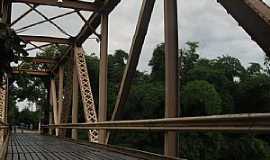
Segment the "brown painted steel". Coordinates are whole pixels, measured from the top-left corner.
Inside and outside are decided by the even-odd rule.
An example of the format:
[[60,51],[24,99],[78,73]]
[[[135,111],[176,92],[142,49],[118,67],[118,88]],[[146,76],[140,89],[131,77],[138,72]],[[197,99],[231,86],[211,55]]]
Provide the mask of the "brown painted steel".
[[[94,33],[100,24],[101,22],[101,14],[98,12],[94,12],[87,21],[87,24],[84,25],[79,33],[76,37],[76,44],[79,46],[81,46],[85,40],[87,40],[88,37]],[[99,10],[103,12],[103,14],[105,13],[109,14],[118,4],[121,1],[119,0],[108,0],[110,1],[105,1],[105,4]],[[92,27],[89,27],[90,26]]]
[[[57,100],[57,96],[56,91],[57,93],[56,88],[55,79],[51,79],[50,85],[51,89],[50,88],[52,98],[53,108],[53,114],[54,124],[58,124],[59,120],[58,122],[58,109]],[[56,136],[59,136],[59,129],[57,128],[56,127],[55,132]]]
[[[62,122],[63,107],[64,89],[63,91],[64,85],[64,67],[62,66],[59,67],[58,76],[58,99],[57,97],[58,101],[57,113],[58,119],[57,118],[58,122],[57,124],[61,124]],[[63,132],[59,131],[59,136],[63,136]]]
[[94,3],[79,1],[69,0],[65,0],[61,3],[56,0],[13,0],[14,3],[25,3],[37,5],[45,5],[61,7],[66,8],[81,10],[90,11],[96,11],[98,8],[98,6]]
[[58,61],[58,63],[51,68],[51,72],[53,73],[56,72],[59,67],[59,66],[63,65],[63,64],[70,54],[70,52],[71,52],[73,47],[71,46],[67,47],[67,48],[65,52]]
[[[31,8],[28,10],[16,19],[9,25],[12,26],[14,25],[27,15],[32,12],[30,11],[33,11],[33,8]],[[35,9],[37,6],[34,6]]]
[[50,74],[50,72],[48,71],[37,71],[29,69],[21,69],[17,70],[18,69],[14,70],[13,69],[12,74],[25,74],[33,76],[49,76]]
[[[101,35],[100,54],[100,62],[99,81],[99,108],[98,121],[101,122],[106,121],[107,119],[107,106],[108,100],[107,102],[108,93],[107,95],[108,89],[108,64],[108,15],[104,15],[102,16],[101,25]],[[104,144],[106,143],[106,130],[100,130],[99,133],[99,143]]]
[[8,133],[5,137],[3,144],[1,145],[0,154],[0,160],[6,160],[6,156],[9,142],[9,137],[10,139],[9,131]]
[[[85,54],[84,50],[80,47],[74,47],[74,54],[75,62],[77,70],[78,77],[80,89],[81,89],[81,96],[83,104],[84,109],[84,113],[86,122],[92,123],[97,122],[97,117],[94,100],[89,77],[87,66],[85,58]],[[96,130],[89,130],[89,140],[92,142],[98,142],[98,131]]]
[[182,117],[176,118],[156,119],[142,120],[120,121],[113,121],[90,123],[64,124],[44,126],[42,127],[63,128],[91,129],[97,129],[120,130],[134,130],[157,131],[168,131],[191,132],[210,132],[208,131],[217,132],[215,131],[222,132],[237,132],[235,133],[250,132],[254,133],[258,132],[265,133],[270,131],[270,113],[259,113],[255,114],[243,114],[221,115],[208,116],[194,117]]
[[218,0],[219,3],[226,9],[228,13],[232,15],[236,20],[251,37],[251,39],[255,41],[262,48],[266,54],[266,55],[270,56],[270,7],[265,4],[262,0]]
[[20,36],[26,43],[29,42],[45,42],[49,43],[62,44],[72,44],[73,42],[72,40],[64,38],[51,37],[39,36],[34,36],[24,35],[20,35]]
[[[23,32],[25,30],[35,26],[38,25],[48,22],[46,19],[44,20],[43,20],[30,24],[15,30],[17,32]],[[72,11],[65,13],[57,15],[57,16],[52,17],[48,18],[48,19],[52,21],[53,20],[66,16],[76,12],[77,11]]]
[[[178,76],[178,34],[177,11],[177,0],[164,0],[164,11],[165,25],[164,23],[165,29],[165,118],[172,118],[177,117],[178,110],[179,106],[178,85],[179,81]],[[176,147],[177,149],[177,137],[176,132],[165,132],[164,149],[164,154],[168,156],[176,156],[177,152]]]
[[[79,94],[79,84],[78,80],[77,69],[75,63],[76,65],[75,60],[72,66],[73,66],[73,83],[72,87],[73,85],[72,104],[72,123],[78,123],[78,116]],[[78,134],[77,129],[72,129],[72,139],[73,139],[77,140],[78,138]]]
[[112,116],[111,120],[119,119],[116,117],[118,116],[120,111],[121,111],[121,107],[123,107],[127,99],[129,90],[130,90],[132,80],[135,74],[138,63],[142,48],[148,29],[151,17],[155,2],[155,0],[144,0],[141,9],[136,29],[131,46],[129,53],[128,61],[125,70],[121,83],[116,102],[114,110]]
[[[112,115],[111,120],[119,119],[119,114],[121,111],[122,107],[124,107],[125,103],[126,103],[129,92],[131,86],[132,80],[135,74],[142,48],[148,29],[150,22],[151,17],[155,2],[155,0],[144,0],[142,4],[140,13],[136,28],[136,30],[133,39],[129,53],[128,61],[122,79],[115,106]],[[107,143],[109,139],[110,133],[107,134],[106,143]]]
[[[64,87],[63,92],[64,90],[63,96],[64,94],[63,107],[60,122],[61,123],[67,123],[69,119],[70,112],[72,107],[72,98],[73,86],[70,84],[73,84],[73,62],[74,58],[72,56],[74,55],[70,53],[70,57],[67,59],[63,65],[64,67]],[[63,129],[61,130],[60,131],[60,135],[64,137],[67,135],[67,130]]]
[[55,64],[57,61],[55,59],[42,57],[20,57],[20,60],[33,63],[34,64]]

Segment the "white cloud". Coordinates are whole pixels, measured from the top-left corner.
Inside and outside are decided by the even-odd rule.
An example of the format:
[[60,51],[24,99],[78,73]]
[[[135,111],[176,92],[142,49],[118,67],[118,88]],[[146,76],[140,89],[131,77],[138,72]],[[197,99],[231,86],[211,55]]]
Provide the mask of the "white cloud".
[[[201,1],[195,0],[178,0],[179,19],[179,46],[183,48],[186,41],[198,41],[200,44],[200,49],[199,51],[202,57],[215,58],[223,54],[235,56],[241,60],[246,65],[250,62],[262,62],[264,58],[264,53],[255,42],[253,42],[243,29],[238,24],[215,0],[205,0]],[[134,34],[140,8],[142,1],[135,1],[123,0],[117,8],[112,13],[110,17],[109,44],[109,52],[112,53],[117,49],[122,49],[128,52],[130,47],[133,35]],[[163,0],[157,0],[144,46],[142,52],[138,68],[143,71],[150,69],[148,63],[152,56],[152,52],[156,45],[164,41],[163,6]],[[54,21],[74,35],[78,32],[83,22],[76,15],[72,15],[65,18],[65,22],[61,19]],[[28,30],[27,32],[31,34],[44,35],[48,34],[52,36],[64,36],[59,31],[49,24],[47,23],[35,29]],[[89,53],[99,53],[99,45],[97,45],[96,41],[91,39],[84,43],[85,50]],[[55,7],[48,7],[50,8],[41,7],[40,10],[47,15],[52,16],[69,11],[65,9],[59,9]],[[33,14],[15,26],[17,28],[41,19],[38,15]],[[13,19],[28,8],[26,7],[17,5],[13,7]],[[270,4],[270,0],[263,0],[267,3]]]

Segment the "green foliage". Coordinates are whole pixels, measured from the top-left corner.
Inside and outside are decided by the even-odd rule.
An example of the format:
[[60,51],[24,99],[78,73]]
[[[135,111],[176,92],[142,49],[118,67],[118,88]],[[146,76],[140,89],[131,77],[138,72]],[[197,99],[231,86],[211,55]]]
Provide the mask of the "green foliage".
[[[15,31],[10,28],[9,27],[8,25],[2,22],[0,22],[0,52],[1,50],[0,57],[0,77],[2,77],[4,73],[9,73],[11,70],[10,63],[13,62],[17,63],[18,60],[20,56],[26,56],[28,55],[26,51],[22,49],[26,46],[21,44],[22,41],[19,36],[16,35]],[[3,79],[1,79],[0,84],[2,80]]]
[[[181,116],[198,116],[220,114],[251,112],[269,112],[270,98],[270,60],[265,59],[265,67],[253,62],[249,67],[245,68],[238,59],[230,56],[224,56],[213,59],[200,58],[197,51],[199,46],[198,42],[187,42],[187,47],[179,51],[179,58],[181,74],[181,93],[180,97],[181,107]],[[181,157],[193,160],[225,160],[229,159],[236,160],[266,160],[270,159],[269,153],[270,153],[269,147],[270,139],[263,135],[255,137],[231,134],[211,133],[180,133],[179,138]],[[137,71],[132,83],[131,90],[126,105],[124,106],[120,117],[123,120],[160,118],[164,118],[165,90],[165,63],[164,44],[160,44],[153,50],[153,56],[149,63],[151,70],[150,74]],[[17,85],[12,85],[11,94],[16,96],[9,97],[10,107],[11,123],[18,123],[22,121],[29,123],[36,123],[37,113],[30,113],[27,109],[19,114],[16,104],[16,99],[21,101],[27,98],[30,101],[38,101],[39,105],[44,105],[48,106],[45,101],[39,101],[41,99],[46,100],[48,79],[43,79],[27,77],[13,77]],[[112,133],[110,144],[125,146],[158,153],[162,153],[163,147],[163,133],[130,132],[126,133],[116,131]],[[124,70],[127,62],[128,54],[122,50],[116,50],[114,54],[109,55],[108,74],[108,119],[110,119],[114,107]],[[86,56],[87,66],[96,105],[98,108],[99,59],[95,54]],[[39,53],[39,56],[52,56],[56,58],[66,49],[66,46],[54,46],[46,49],[46,51]],[[85,122],[82,105],[80,103],[79,114],[79,122]],[[87,132],[81,131],[81,139],[87,139]]]
[[249,63],[251,64],[247,69],[247,73],[248,71],[250,75],[259,74],[261,72],[262,68],[260,64],[256,63]]
[[239,113],[245,113],[258,112],[262,113],[270,111],[269,104],[270,106],[270,100],[269,102],[270,96],[270,77],[267,75],[263,74],[259,74],[255,76],[252,76],[248,79],[244,81],[239,84],[239,88],[237,92],[235,97],[237,101],[236,102],[236,111]]
[[183,94],[182,98],[183,104],[183,116],[194,116],[209,115],[218,114],[222,112],[221,101],[221,99],[219,95],[215,89],[213,85],[210,84],[206,81],[192,81],[187,83],[187,84],[183,89]]
[[246,70],[245,69],[242,65],[240,61],[236,58],[229,56],[221,56],[223,57],[218,57],[218,58],[214,67],[216,67],[224,71],[225,74],[227,78],[228,78],[232,81],[233,81],[235,76],[236,77],[244,78]]
[[160,81],[164,81],[165,79],[165,56],[164,54],[165,46],[163,42],[162,44],[158,45],[155,49],[153,53],[153,56],[149,63],[149,67],[150,65],[152,69],[151,76],[152,80]]

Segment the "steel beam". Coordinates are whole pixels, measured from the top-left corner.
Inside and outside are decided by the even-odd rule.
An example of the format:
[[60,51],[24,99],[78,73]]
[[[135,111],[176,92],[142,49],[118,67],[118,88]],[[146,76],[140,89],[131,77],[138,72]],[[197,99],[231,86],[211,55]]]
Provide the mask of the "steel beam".
[[71,44],[74,42],[70,39],[62,38],[53,37],[37,36],[21,35],[20,34],[20,38],[26,43],[31,42],[43,42],[47,43],[62,44]]
[[[151,17],[155,2],[155,0],[144,0],[142,4],[142,5],[136,29],[131,46],[129,53],[128,61],[125,69],[123,77],[121,82],[120,87],[117,98],[113,113],[111,119],[112,120],[118,119],[119,114],[127,100],[132,80],[135,74],[142,48],[148,29],[150,22]],[[107,136],[106,141],[108,144],[110,134],[108,132]]]
[[[56,88],[56,84],[54,79],[51,79],[50,86],[51,87],[50,90],[52,98],[53,109],[53,113],[54,123],[55,124],[57,125],[59,121],[58,120],[58,110],[57,101]],[[55,132],[56,136],[59,136],[59,129],[57,128],[56,127]]]
[[[53,108],[50,107],[53,107],[53,100],[52,95],[51,88],[50,86],[49,93],[49,102],[50,106],[49,111],[49,124],[53,124]],[[49,128],[49,135],[52,136],[53,135],[53,131],[52,128]]]
[[[44,20],[43,20],[33,23],[29,24],[26,26],[19,28],[15,30],[17,33],[22,32],[28,29],[37,25],[38,25],[48,22],[46,19]],[[50,21],[55,20],[62,17],[72,14],[78,11],[71,11],[69,12],[65,12],[67,13],[60,14],[56,16],[48,18]],[[32,9],[35,7],[31,8]]]
[[32,6],[31,5],[27,3],[26,5],[33,9],[34,11],[42,17],[45,18],[43,19],[50,23],[54,26],[55,26],[55,29],[56,27],[59,31],[67,36],[71,37],[73,37],[69,34],[63,29],[53,21],[44,14],[37,9]]
[[[98,12],[94,12],[96,13],[93,13],[87,21],[87,22],[82,28],[78,35],[76,36],[75,40],[77,45],[80,46],[86,41],[88,37],[94,33],[95,33],[96,29],[97,29],[101,22],[101,14]],[[106,1],[102,8],[100,8],[100,12],[101,10],[103,14],[109,14],[117,5],[120,1],[121,0],[108,0],[110,1]],[[90,26],[92,27],[89,27]]]
[[[97,122],[97,117],[94,100],[89,77],[87,66],[85,58],[85,54],[84,50],[80,47],[76,47],[75,45],[74,50],[74,57],[77,70],[79,85],[81,92],[81,96],[84,108],[84,113],[86,122],[93,122],[91,123]],[[98,131],[96,130],[89,130],[89,140],[92,142],[98,142]]]
[[117,117],[119,113],[127,100],[129,90],[130,90],[132,80],[136,72],[136,67],[137,67],[142,48],[148,29],[151,17],[155,2],[155,0],[144,0],[142,5],[138,22],[136,29],[131,46],[129,53],[128,61],[126,66],[119,90],[118,95],[115,106],[112,116],[111,120],[114,120],[118,118],[119,117]]
[[20,57],[20,60],[27,62],[30,62],[34,64],[56,64],[57,62],[55,59],[47,58],[31,57]]
[[48,71],[38,71],[27,69],[22,69],[18,70],[14,70],[13,69],[12,74],[25,74],[33,76],[49,76],[50,74],[50,72]]
[[[64,67],[62,66],[59,67],[58,76],[58,112],[57,110],[58,116],[58,124],[62,123],[61,122],[63,109],[63,103],[64,89],[63,91],[64,85]],[[63,136],[61,133],[60,136]]]
[[217,132],[244,133],[270,133],[270,113],[257,113],[255,114],[242,114],[220,115],[207,116],[195,117],[181,117],[177,118],[157,119],[140,120],[122,121],[111,121],[91,123],[64,124],[43,126],[43,127],[54,128],[66,128],[87,129],[85,130],[94,129],[122,130],[160,131],[167,131],[190,132]]
[[56,65],[55,65],[51,68],[51,72],[53,72],[54,73],[61,64],[63,64],[66,59],[70,54],[72,47],[73,46],[69,46],[66,50],[65,52],[61,57]]
[[243,28],[251,37],[252,41],[253,40],[263,49],[267,56],[270,56],[270,7],[265,4],[262,0],[218,0],[218,1],[227,11]]
[[69,0],[64,0],[63,2],[59,2],[56,0],[13,0],[14,3],[25,3],[37,5],[44,5],[55,6],[65,8],[75,9],[78,10],[93,11],[97,11],[99,7],[95,3],[79,1]]
[[[16,19],[9,25],[12,26],[14,25],[22,19],[27,15],[30,13],[31,13],[32,10],[33,12],[33,8],[31,8],[28,10]],[[35,9],[37,6],[34,6]]]
[[[107,94],[108,86],[107,88],[108,76],[108,15],[102,15],[101,26],[101,34],[100,53],[100,62],[99,81],[99,108],[98,121],[101,122],[106,121],[107,119]],[[106,143],[106,130],[100,130],[99,133],[99,143],[104,144]]]
[[[165,118],[172,118],[177,117],[179,105],[178,86],[179,81],[178,76],[178,34],[177,11],[177,0],[164,0],[164,15],[165,21],[164,19],[165,25],[164,23],[165,29]],[[165,132],[164,149],[164,154],[167,156],[172,156],[176,157],[177,153],[177,139],[176,132]]]
[[[72,123],[78,123],[78,109],[79,101],[78,103],[79,99],[79,86],[77,70],[75,63],[76,64],[74,61],[73,66],[73,83],[72,85],[73,89],[72,87],[73,92],[72,97]],[[77,140],[78,138],[78,134],[77,129],[72,129],[72,139],[73,139]]]
[[144,0],[142,6],[138,22],[136,29],[130,49],[129,54],[128,60],[123,77],[121,83],[116,102],[112,116],[112,120],[113,120],[117,119],[120,111],[121,111],[121,107],[123,107],[127,99],[131,84],[133,78],[135,74],[142,48],[148,29],[151,17],[155,2],[155,0]]

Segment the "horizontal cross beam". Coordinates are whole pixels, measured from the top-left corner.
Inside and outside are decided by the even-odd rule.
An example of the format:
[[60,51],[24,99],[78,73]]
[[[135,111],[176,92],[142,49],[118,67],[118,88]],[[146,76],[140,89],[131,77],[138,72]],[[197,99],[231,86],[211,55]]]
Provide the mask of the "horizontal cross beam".
[[14,0],[11,2],[20,3],[25,3],[37,5],[44,5],[55,6],[64,8],[68,8],[72,9],[88,11],[94,11],[98,10],[99,6],[97,4],[90,2],[86,2],[74,0],[64,0],[63,2],[59,2],[56,0]]
[[[79,33],[76,37],[76,39],[75,39],[78,46],[82,46],[81,45],[89,36],[93,34],[100,24],[101,22],[101,14],[97,12],[95,13],[93,13],[87,21],[85,25],[84,25]],[[121,0],[109,0],[111,1],[107,1],[107,2],[102,8],[106,14],[110,13],[117,5],[120,1]],[[90,26],[92,27],[89,27]]]
[[17,70],[19,69],[13,69],[12,74],[25,74],[33,76],[49,76],[50,75],[50,71],[40,71],[28,69],[23,69]]
[[23,40],[24,41],[27,43],[28,42],[43,42],[47,43],[62,44],[71,44],[74,42],[70,39],[62,38],[53,37],[37,36],[36,36],[20,35],[20,36]]
[[34,57],[21,57],[20,59],[26,62],[30,62],[36,64],[55,64],[58,62],[54,59],[48,58]]

